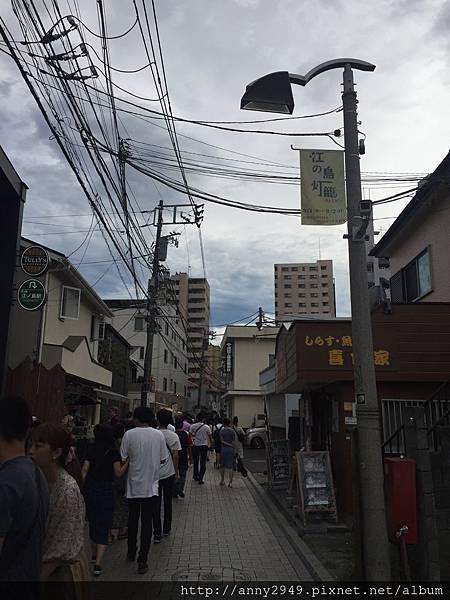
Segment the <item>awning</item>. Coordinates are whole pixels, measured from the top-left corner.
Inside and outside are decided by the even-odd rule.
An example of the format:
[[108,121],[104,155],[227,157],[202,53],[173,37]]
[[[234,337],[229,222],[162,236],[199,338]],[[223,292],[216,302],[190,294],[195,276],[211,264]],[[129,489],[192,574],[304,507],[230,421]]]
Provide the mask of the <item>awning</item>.
[[122,403],[126,402],[127,404],[130,402],[130,398],[126,396],[113,392],[112,391],[99,388],[94,388],[93,392],[96,392],[97,396],[102,396],[106,398],[109,398],[118,402],[122,402]]

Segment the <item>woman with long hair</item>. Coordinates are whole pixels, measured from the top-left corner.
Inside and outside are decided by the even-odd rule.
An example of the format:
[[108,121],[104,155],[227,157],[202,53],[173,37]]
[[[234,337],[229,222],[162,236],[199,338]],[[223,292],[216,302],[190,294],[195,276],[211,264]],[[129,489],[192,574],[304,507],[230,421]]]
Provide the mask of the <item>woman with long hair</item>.
[[[33,460],[42,470],[47,480],[50,493],[49,513],[46,532],[43,544],[43,554],[41,576],[41,581],[54,581],[75,582],[89,580],[84,552],[84,528],[85,508],[82,496],[77,483],[73,477],[66,472],[65,467],[71,444],[71,438],[69,434],[63,427],[49,423],[37,426],[33,432],[30,453]],[[69,590],[76,591],[66,585],[64,590],[69,594]]]
[[108,544],[109,531],[112,527],[114,511],[114,494],[113,483],[115,477],[120,478],[126,471],[128,467],[128,461],[121,465],[121,457],[116,445],[112,428],[107,425],[95,425],[94,430],[94,445],[88,453],[82,468],[82,475],[85,482],[83,492],[85,497],[90,536],[92,547],[92,560],[94,564],[94,576],[100,576],[102,571],[101,563]]

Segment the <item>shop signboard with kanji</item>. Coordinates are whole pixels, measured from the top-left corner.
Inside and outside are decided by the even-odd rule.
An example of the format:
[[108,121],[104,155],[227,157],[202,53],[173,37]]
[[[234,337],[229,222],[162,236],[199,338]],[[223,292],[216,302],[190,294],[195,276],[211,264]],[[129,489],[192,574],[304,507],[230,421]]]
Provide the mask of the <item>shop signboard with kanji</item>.
[[344,152],[337,150],[311,150],[301,149],[300,154],[301,188],[301,225],[316,225],[323,226],[343,224],[347,221],[345,191],[344,166]]
[[18,291],[18,304],[24,309],[28,311],[35,311],[42,307],[46,299],[46,293],[45,288],[41,281],[36,279],[28,279],[21,284]]

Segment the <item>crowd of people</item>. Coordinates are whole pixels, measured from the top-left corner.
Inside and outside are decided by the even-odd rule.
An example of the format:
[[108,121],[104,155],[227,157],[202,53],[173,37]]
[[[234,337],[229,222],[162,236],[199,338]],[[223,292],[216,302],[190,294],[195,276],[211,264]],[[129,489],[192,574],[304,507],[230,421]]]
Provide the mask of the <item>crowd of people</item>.
[[[193,480],[199,485],[204,484],[207,463],[215,450],[215,465],[220,471],[220,485],[225,485],[225,473],[231,488],[236,467],[245,476],[246,472],[242,462],[244,433],[237,419],[216,419],[215,425],[201,412],[194,420],[185,415],[162,409],[155,415],[149,407],[139,406],[132,416],[122,421],[118,409],[112,409],[110,421],[94,426],[94,440],[79,461],[74,440],[70,432],[71,421],[65,417],[61,424],[45,423],[40,425],[31,415],[27,402],[20,397],[3,397],[0,403],[0,581],[53,581],[76,582],[89,580],[91,573],[98,577],[102,572],[102,561],[109,545],[117,539],[127,539],[126,561],[137,564],[137,572],[142,575],[148,571],[148,557],[152,541],[158,543],[171,534],[173,499],[185,499],[185,487],[189,466],[193,465]],[[92,564],[89,569],[84,545],[86,520],[88,524]]]

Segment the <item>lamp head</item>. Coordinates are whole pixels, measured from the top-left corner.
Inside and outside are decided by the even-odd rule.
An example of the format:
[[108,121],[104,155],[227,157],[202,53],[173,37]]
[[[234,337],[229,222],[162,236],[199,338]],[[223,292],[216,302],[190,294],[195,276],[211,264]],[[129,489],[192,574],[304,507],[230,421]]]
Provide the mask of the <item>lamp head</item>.
[[292,93],[289,73],[286,71],[279,71],[264,76],[254,81],[246,86],[246,90],[241,99],[240,109],[287,114],[292,114],[294,109],[294,102]]

